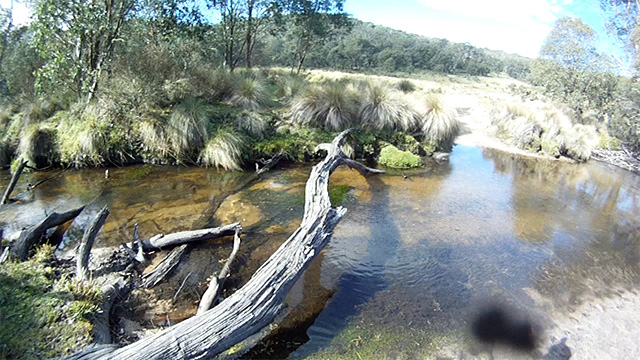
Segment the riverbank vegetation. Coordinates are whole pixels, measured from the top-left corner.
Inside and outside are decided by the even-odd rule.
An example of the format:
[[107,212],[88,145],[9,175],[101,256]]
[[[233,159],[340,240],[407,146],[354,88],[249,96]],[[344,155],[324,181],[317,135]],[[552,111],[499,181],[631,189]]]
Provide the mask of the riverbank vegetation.
[[[513,78],[507,91],[512,97],[506,105],[492,97],[486,104],[497,116],[492,120],[499,138],[529,151],[587,161],[594,145],[626,146],[637,151],[637,121],[633,108],[637,99],[636,81],[615,75],[601,54],[593,54],[595,37],[588,26],[567,20],[558,23],[537,60],[409,34],[352,19],[342,11],[342,1],[318,2],[295,1],[276,4],[269,2],[214,3],[208,12],[196,2],[123,2],[111,7],[102,4],[43,1],[34,4],[31,26],[13,26],[11,14],[7,13],[0,69],[2,100],[0,104],[0,167],[22,158],[36,168],[51,166],[108,166],[143,162],[211,166],[235,171],[251,167],[256,160],[282,153],[293,162],[311,159],[314,146],[350,126],[361,129],[349,142],[354,156],[375,161],[386,144],[420,156],[451,150],[456,135],[464,130],[457,118],[461,108],[450,99],[460,91],[482,97],[482,76]],[[367,75],[302,70],[307,66],[371,74]],[[563,60],[575,54],[592,54],[577,65]],[[547,121],[536,98],[555,114]],[[524,116],[512,111],[516,107],[529,108],[534,115]],[[213,21],[211,11],[223,15],[222,23]],[[83,36],[85,29],[104,29]],[[375,76],[382,73],[396,77]],[[515,79],[530,81],[533,86]]]

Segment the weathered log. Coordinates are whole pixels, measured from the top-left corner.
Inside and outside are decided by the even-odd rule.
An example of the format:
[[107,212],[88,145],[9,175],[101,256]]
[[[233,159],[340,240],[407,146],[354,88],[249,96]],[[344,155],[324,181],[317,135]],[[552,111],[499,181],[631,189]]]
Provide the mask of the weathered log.
[[232,224],[219,227],[188,231],[178,232],[165,235],[158,235],[146,240],[142,240],[142,245],[145,251],[154,250],[160,250],[160,249],[187,243],[202,241],[224,236],[229,236],[234,234],[236,229],[241,224],[237,223]]
[[11,246],[11,253],[21,261],[26,260],[32,247],[37,244],[49,228],[60,225],[75,218],[81,213],[85,206],[84,206],[61,213],[53,212],[38,224],[23,230],[19,238]]
[[[349,131],[345,131],[336,137],[331,144],[321,147],[328,151],[326,158],[313,168],[306,185],[304,214],[300,226],[257,271],[243,287],[214,307],[199,316],[195,316],[161,332],[119,349],[112,353],[84,357],[98,359],[195,359],[210,358],[252,335],[271,323],[282,307],[283,300],[298,278],[329,240],[335,227],[347,210],[341,207],[332,209],[328,193],[329,176],[340,164],[349,164],[340,147]],[[376,172],[363,166],[355,168],[362,173]]]
[[162,281],[165,277],[169,275],[180,262],[183,256],[187,251],[188,244],[183,244],[171,250],[165,257],[153,270],[142,277],[141,286],[145,288],[152,288]]
[[112,341],[111,331],[109,318],[113,305],[117,299],[122,297],[131,290],[132,282],[127,274],[116,273],[115,272],[98,279],[97,284],[99,286],[102,296],[101,311],[93,315],[91,321],[93,325],[94,343],[99,344],[110,344]]
[[90,253],[97,234],[104,224],[109,214],[109,210],[107,206],[104,206],[97,215],[89,227],[85,230],[76,255],[76,275],[79,280],[84,281],[89,279],[89,274],[90,274],[88,266]]
[[207,289],[202,297],[197,311],[197,315],[201,315],[215,305],[220,295],[226,279],[229,275],[231,265],[239,249],[241,241],[239,234],[240,229],[237,228],[234,237],[234,242],[232,251],[224,266],[218,275],[213,276]]
[[16,170],[13,174],[0,202],[2,205],[6,204],[9,200],[10,196],[14,189],[24,169],[27,165],[28,161],[23,159],[20,164]]

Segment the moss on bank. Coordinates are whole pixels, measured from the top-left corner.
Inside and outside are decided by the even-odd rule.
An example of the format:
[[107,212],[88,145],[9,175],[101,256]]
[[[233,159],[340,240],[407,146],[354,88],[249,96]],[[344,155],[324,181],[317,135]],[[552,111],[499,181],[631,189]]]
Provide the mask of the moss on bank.
[[378,159],[379,164],[390,168],[405,169],[411,168],[420,167],[424,165],[420,157],[408,151],[401,151],[396,147],[392,145],[388,145],[381,150],[380,155]]
[[0,330],[0,358],[21,359],[40,359],[68,354],[89,344],[92,340],[92,326],[86,316],[96,311],[101,300],[98,289],[80,284],[60,272],[59,268],[54,267],[53,248],[44,245],[35,256],[26,262],[16,263],[11,261],[0,266]]

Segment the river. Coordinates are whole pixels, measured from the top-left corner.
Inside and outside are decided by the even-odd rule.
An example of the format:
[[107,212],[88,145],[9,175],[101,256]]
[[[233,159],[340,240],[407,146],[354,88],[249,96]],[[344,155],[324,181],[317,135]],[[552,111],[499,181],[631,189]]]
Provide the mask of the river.
[[[477,309],[488,302],[506,304],[533,319],[544,335],[561,333],[564,322],[557,319],[579,312],[586,303],[637,293],[640,282],[640,177],[602,163],[573,164],[529,158],[462,145],[455,147],[448,164],[429,161],[423,170],[366,177],[342,167],[332,175],[332,191],[348,210],[329,243],[287,297],[286,314],[272,335],[261,341],[245,358],[404,358],[480,356],[487,350],[474,341],[467,330]],[[61,251],[72,249],[87,222],[105,204],[112,212],[97,240],[96,247],[113,246],[130,240],[134,223],[138,223],[142,237],[163,233],[241,221],[246,232],[233,274],[227,283],[230,289],[240,287],[297,226],[302,214],[305,183],[310,166],[290,166],[272,171],[240,192],[228,196],[212,217],[208,215],[214,203],[247,179],[249,175],[219,172],[212,168],[138,166],[110,169],[110,179],[105,179],[104,169],[67,170],[27,193],[24,184],[55,175],[56,171],[27,174],[16,191],[19,202],[0,208],[0,219],[5,237],[54,209],[91,203],[66,234]],[[185,264],[165,283],[145,295],[154,299],[155,310],[133,300],[130,311],[122,313],[149,328],[178,321],[194,314],[208,277],[219,268],[218,259],[227,258],[231,245],[228,238],[205,243],[193,250]],[[498,351],[498,357],[527,356]],[[8,183],[8,173],[1,172],[0,183]],[[175,290],[184,284],[184,288],[174,302]]]

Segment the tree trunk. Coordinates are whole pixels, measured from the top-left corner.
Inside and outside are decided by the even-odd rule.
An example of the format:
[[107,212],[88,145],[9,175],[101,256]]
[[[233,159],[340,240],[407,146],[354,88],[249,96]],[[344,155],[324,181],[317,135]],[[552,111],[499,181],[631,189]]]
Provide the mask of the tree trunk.
[[88,265],[89,261],[90,252],[93,246],[94,241],[97,234],[104,224],[109,214],[109,210],[107,206],[104,206],[91,224],[85,231],[76,255],[76,276],[79,280],[84,281],[88,280],[90,274]]
[[26,160],[22,160],[22,161],[16,170],[13,174],[0,202],[0,204],[4,205],[5,203],[6,205],[9,200],[10,196],[14,189],[24,169],[27,165],[28,161]]
[[24,230],[22,232],[19,238],[11,246],[11,253],[21,261],[26,260],[32,247],[37,244],[49,228],[60,225],[75,218],[81,213],[85,206],[84,206],[61,213],[53,212],[38,224]]
[[326,158],[313,168],[306,185],[304,214],[300,226],[256,272],[248,282],[240,289],[215,307],[198,316],[193,317],[154,335],[109,353],[102,353],[96,356],[86,356],[82,353],[73,355],[68,359],[179,359],[210,358],[252,335],[271,323],[278,313],[287,294],[304,271],[329,240],[335,227],[347,210],[341,207],[332,209],[328,192],[329,176],[340,164],[345,164],[364,173],[380,173],[381,171],[368,168],[361,164],[347,158],[340,149],[345,137],[350,131],[344,131],[334,139],[332,143],[316,147],[328,151]]
[[142,245],[144,250],[160,250],[160,249],[183,244],[207,240],[223,236],[230,236],[235,233],[236,229],[240,227],[240,223],[234,223],[229,225],[213,228],[198,230],[178,232],[166,235],[158,235],[146,240],[142,240]]

